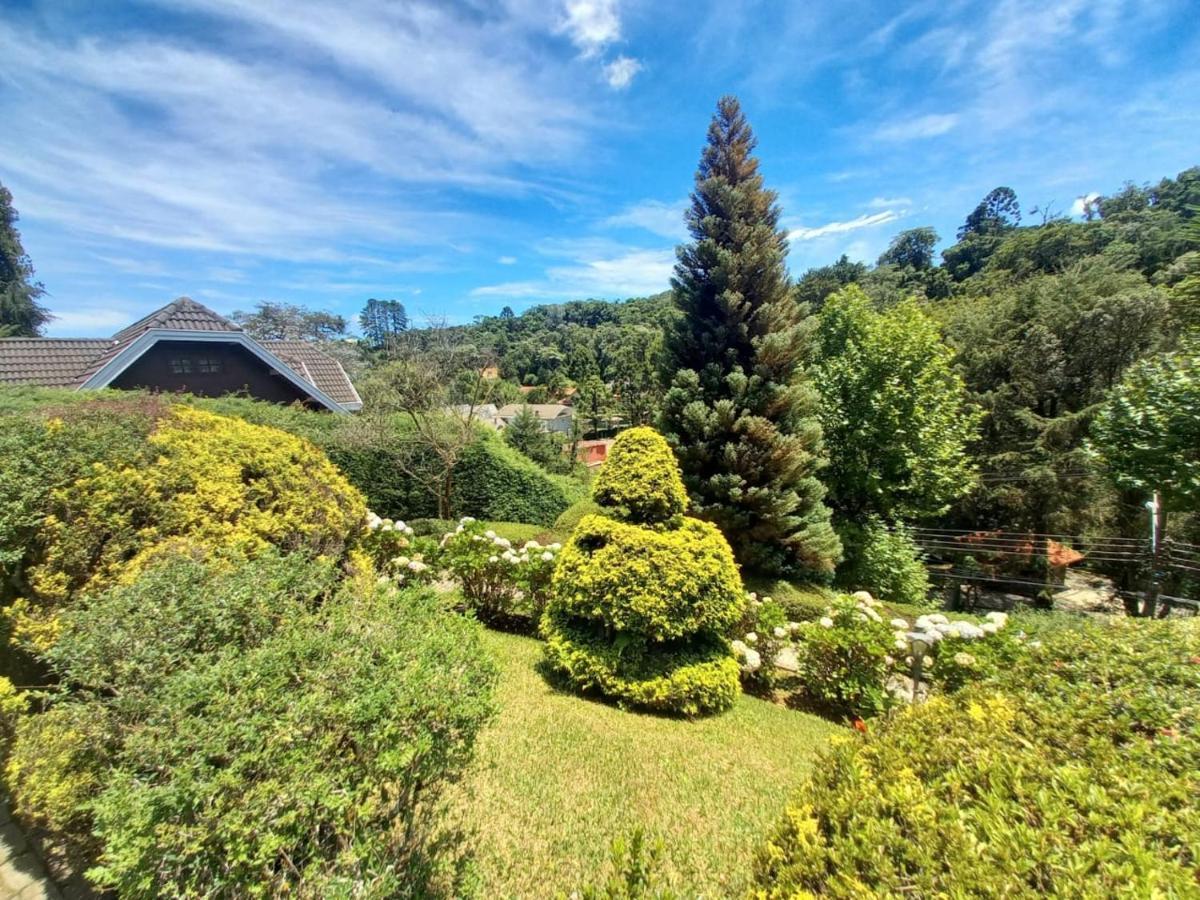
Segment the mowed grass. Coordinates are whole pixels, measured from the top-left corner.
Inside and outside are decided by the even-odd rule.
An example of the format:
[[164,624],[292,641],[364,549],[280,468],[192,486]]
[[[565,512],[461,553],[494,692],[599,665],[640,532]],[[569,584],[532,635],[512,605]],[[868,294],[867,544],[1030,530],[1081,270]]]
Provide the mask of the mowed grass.
[[536,668],[542,654],[539,641],[489,630],[485,642],[502,668],[498,717],[481,738],[472,768],[452,798],[456,816],[468,830],[484,897],[551,897],[600,880],[607,873],[610,843],[639,827],[665,841],[662,870],[672,886],[687,896],[723,897],[739,893],[748,885],[753,851],[781,815],[788,797],[837,728],[824,720],[743,695],[729,713],[696,722],[634,713],[559,691],[548,685]]

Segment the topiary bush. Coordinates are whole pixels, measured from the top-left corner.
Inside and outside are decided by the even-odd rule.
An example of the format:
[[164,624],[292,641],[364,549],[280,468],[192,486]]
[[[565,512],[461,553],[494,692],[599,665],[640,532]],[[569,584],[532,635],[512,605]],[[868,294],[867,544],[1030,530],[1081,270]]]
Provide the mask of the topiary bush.
[[991,679],[910,708],[865,736],[842,739],[819,762],[756,859],[757,898],[825,897],[1195,897],[1200,861],[1200,774],[1195,765],[1200,743],[1200,631],[1195,622],[1132,623],[1116,620],[1054,629]]
[[548,665],[582,690],[593,690],[625,704],[693,716],[728,709],[738,694],[739,674],[726,634],[741,615],[745,592],[729,545],[714,525],[682,516],[687,501],[678,469],[664,440],[649,428],[634,428],[619,435],[595,484],[594,499],[604,512],[583,517],[560,556],[542,626]]

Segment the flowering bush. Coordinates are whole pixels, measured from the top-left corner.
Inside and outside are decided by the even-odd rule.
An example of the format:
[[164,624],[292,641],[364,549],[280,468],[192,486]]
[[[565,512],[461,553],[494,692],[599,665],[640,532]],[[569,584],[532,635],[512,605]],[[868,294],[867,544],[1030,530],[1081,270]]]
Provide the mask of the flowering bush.
[[930,686],[946,692],[956,692],[971,682],[990,678],[1015,662],[1024,650],[1025,635],[1008,627],[1008,616],[1002,612],[989,612],[982,624],[964,620],[950,620],[943,614],[935,613],[919,616],[910,628],[906,619],[898,618],[892,621],[897,649],[903,651],[905,673],[910,669],[912,662],[912,643],[918,640],[923,646],[922,680]]
[[469,605],[485,618],[523,614],[537,623],[546,604],[553,574],[562,546],[557,543],[544,545],[533,539],[517,547],[513,541],[500,536],[471,517],[464,517],[454,531],[442,536],[438,560],[461,585],[463,594]]
[[744,685],[751,690],[768,692],[776,687],[782,673],[779,666],[784,650],[791,650],[794,659],[794,638],[801,630],[800,622],[788,621],[784,608],[770,597],[759,598],[754,592],[748,594],[742,618],[731,632],[735,637],[732,644]]
[[835,712],[855,717],[864,717],[880,713],[891,704],[891,697],[885,687],[898,647],[892,628],[884,619],[880,611],[880,604],[864,591],[836,601],[819,620],[801,624],[797,631],[797,661],[803,692],[811,699]]
[[426,539],[417,538],[412,528],[402,521],[382,518],[373,512],[367,512],[367,533],[362,542],[363,548],[374,564],[376,571],[402,586],[431,583],[436,575],[436,568],[431,562],[432,551],[437,548]]

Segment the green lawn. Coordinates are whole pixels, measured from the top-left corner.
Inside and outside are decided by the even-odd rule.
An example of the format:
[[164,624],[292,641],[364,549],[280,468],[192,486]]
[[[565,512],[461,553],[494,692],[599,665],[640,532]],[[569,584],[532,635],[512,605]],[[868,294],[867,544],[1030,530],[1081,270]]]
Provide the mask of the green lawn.
[[498,718],[481,738],[474,765],[452,800],[464,826],[474,831],[473,847],[484,896],[550,897],[596,881],[605,869],[611,841],[639,826],[665,841],[664,870],[672,885],[686,895],[729,896],[746,887],[753,849],[780,815],[790,793],[837,728],[821,719],[745,696],[725,715],[696,722],[633,713],[553,690],[535,669],[542,655],[539,641],[488,631],[485,642],[502,667]]

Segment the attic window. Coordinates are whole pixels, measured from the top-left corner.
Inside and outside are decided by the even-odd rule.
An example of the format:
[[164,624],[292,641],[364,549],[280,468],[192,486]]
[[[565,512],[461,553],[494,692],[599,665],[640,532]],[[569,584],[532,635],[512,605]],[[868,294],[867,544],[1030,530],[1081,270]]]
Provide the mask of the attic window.
[[173,357],[169,359],[169,367],[171,372],[176,375],[203,374],[219,374],[222,370],[222,363],[218,357],[204,356],[196,357]]
[[203,374],[216,374],[221,372],[221,362],[219,358],[213,357],[199,357],[195,360],[196,366],[196,372]]
[[172,373],[178,375],[191,374],[192,370],[191,359],[187,357],[175,357],[169,359],[169,366]]

